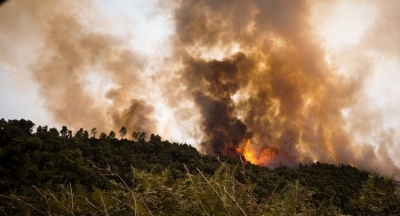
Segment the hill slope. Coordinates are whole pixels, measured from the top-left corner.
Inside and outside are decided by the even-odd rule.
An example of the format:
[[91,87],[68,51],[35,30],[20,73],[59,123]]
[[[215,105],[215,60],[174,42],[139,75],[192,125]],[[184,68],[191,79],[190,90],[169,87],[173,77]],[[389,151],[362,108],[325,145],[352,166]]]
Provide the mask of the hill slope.
[[298,169],[291,169],[284,167],[271,170],[266,167],[261,167],[223,156],[213,157],[202,155],[194,148],[189,145],[163,141],[160,136],[152,134],[146,140],[146,134],[141,132],[133,133],[134,140],[116,139],[113,133],[95,138],[96,134],[94,129],[90,139],[88,132],[81,129],[74,135],[65,126],[60,130],[39,126],[33,133],[34,123],[23,119],[7,121],[0,119],[0,173],[1,211],[6,215],[35,213],[48,214],[108,214],[112,212],[119,215],[130,214],[134,211],[145,214],[176,215],[218,215],[228,213],[232,215],[290,214],[301,213],[308,215],[333,215],[337,214],[370,215],[400,214],[400,199],[397,181],[387,177],[383,177],[345,165],[335,165],[319,163],[304,165],[300,163]]

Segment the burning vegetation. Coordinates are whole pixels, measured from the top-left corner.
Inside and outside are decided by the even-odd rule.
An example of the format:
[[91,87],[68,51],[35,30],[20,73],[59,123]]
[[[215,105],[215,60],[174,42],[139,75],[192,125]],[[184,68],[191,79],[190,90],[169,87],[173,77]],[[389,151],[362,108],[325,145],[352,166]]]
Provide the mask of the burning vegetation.
[[257,151],[253,150],[251,144],[251,140],[247,139],[244,146],[242,147],[236,147],[236,152],[242,156],[244,157],[245,161],[255,165],[268,166],[273,162],[275,154],[275,152],[267,148],[262,149],[261,151]]

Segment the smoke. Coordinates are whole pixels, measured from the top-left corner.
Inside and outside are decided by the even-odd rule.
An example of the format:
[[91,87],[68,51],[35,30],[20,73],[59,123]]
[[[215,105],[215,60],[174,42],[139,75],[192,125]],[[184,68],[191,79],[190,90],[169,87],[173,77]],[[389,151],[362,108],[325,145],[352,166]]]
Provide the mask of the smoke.
[[[189,93],[202,114],[201,127],[206,137],[202,144],[203,149],[208,153],[234,155],[236,147],[243,145],[246,139],[251,138],[260,152],[264,147],[278,150],[277,164],[324,158],[328,162],[342,161],[349,164],[352,153],[349,149],[351,145],[344,129],[345,122],[341,111],[352,104],[361,84],[358,80],[346,80],[327,66],[322,48],[315,43],[316,40],[307,21],[310,12],[306,2],[270,1],[261,1],[226,3],[211,1],[185,1],[176,12],[176,19],[179,55],[183,57],[183,69],[179,71],[186,86],[185,92]],[[210,59],[204,56],[212,49],[218,47],[227,47],[235,45],[240,52],[234,53],[224,52],[222,60]]]
[[[141,72],[144,68],[146,60],[129,47],[128,41],[103,32],[97,32],[89,27],[91,23],[90,13],[96,13],[96,8],[91,5],[89,1],[84,1],[80,3],[69,3],[69,1],[42,1],[33,3],[29,1],[14,1],[9,4],[20,9],[34,26],[33,28],[39,32],[33,35],[42,38],[43,44],[30,68],[34,80],[38,85],[40,94],[46,102],[45,106],[57,122],[76,128],[86,126],[99,128],[103,130],[116,129],[125,125],[130,131],[151,131],[156,129],[153,118],[154,110],[143,98],[139,97],[141,90],[146,88],[145,75]],[[97,98],[93,97],[86,88],[89,82],[85,78],[91,76],[104,76],[113,83],[113,87],[104,90],[107,86],[100,87],[105,93],[106,102],[99,103]],[[11,30],[19,31],[25,27],[25,23],[18,23],[14,26],[10,25]],[[101,16],[97,18],[98,22],[102,20]],[[108,26],[103,21],[103,25]]]
[[[256,155],[262,156],[265,150],[272,150],[262,165],[274,167],[283,165],[295,166],[300,162],[310,162],[317,161],[348,164],[367,169],[378,169],[387,174],[400,171],[394,159],[396,129],[375,127],[387,121],[382,116],[383,111],[369,104],[366,90],[373,73],[374,66],[369,55],[359,55],[368,50],[378,50],[380,55],[400,56],[397,47],[391,42],[399,39],[390,34],[385,34],[386,40],[372,42],[376,35],[382,35],[383,30],[399,31],[391,17],[398,16],[385,4],[379,8],[381,15],[369,30],[369,34],[358,43],[333,53],[325,46],[312,21],[314,1],[264,0],[243,1],[239,0],[206,0],[168,1],[172,6],[162,3],[157,10],[169,10],[173,24],[173,32],[163,46],[168,47],[168,51],[162,54],[155,52],[147,56],[130,45],[134,35],[114,35],[105,29],[116,29],[115,25],[93,1],[83,1],[79,3],[67,1],[42,1],[33,3],[23,0],[15,0],[4,4],[9,8],[23,13],[18,19],[7,11],[0,11],[0,26],[8,32],[0,38],[1,57],[12,66],[14,57],[25,47],[32,46],[36,56],[28,66],[29,73],[37,85],[46,107],[56,121],[74,128],[87,127],[96,127],[102,130],[116,130],[125,125],[129,131],[140,131],[165,133],[169,136],[192,138],[199,143],[198,147],[203,153],[238,157],[238,149],[246,145],[246,140],[251,140],[251,146],[246,146]],[[10,47],[14,34],[24,45],[15,50]],[[345,73],[330,62],[340,63],[352,72]],[[337,2],[320,3],[320,8],[328,8]],[[359,138],[367,136],[376,131],[369,142]],[[27,28],[31,29],[29,37],[25,34]],[[27,45],[30,37],[35,45]],[[173,117],[164,118],[168,111]],[[398,4],[394,1],[390,3],[394,8]]]
[[[233,155],[237,154],[237,148],[243,148],[247,139],[251,138],[254,155],[261,154],[265,148],[276,152],[275,157],[264,165],[272,166],[295,165],[299,162],[319,161],[350,164],[367,169],[379,169],[388,174],[397,173],[399,169],[389,152],[395,148],[394,132],[380,132],[367,143],[361,143],[357,140],[360,131],[367,129],[379,131],[378,126],[383,126],[377,121],[382,112],[367,108],[369,101],[365,100],[365,90],[372,72],[371,57],[352,52],[343,56],[350,57],[353,75],[344,74],[326,60],[327,54],[321,41],[310,22],[312,14],[312,2],[272,1],[217,1],[184,1],[175,12],[176,34],[175,54],[183,64],[182,69],[177,72],[187,87],[181,92],[193,100],[201,116],[200,127],[204,134],[201,147],[206,153]],[[393,26],[390,21],[379,21],[379,27],[383,27],[385,22]],[[391,45],[393,40],[383,40]],[[377,149],[371,143],[379,144]],[[368,41],[357,46],[365,46]],[[341,61],[347,61],[343,58],[336,58]],[[379,41],[380,46],[385,45]]]

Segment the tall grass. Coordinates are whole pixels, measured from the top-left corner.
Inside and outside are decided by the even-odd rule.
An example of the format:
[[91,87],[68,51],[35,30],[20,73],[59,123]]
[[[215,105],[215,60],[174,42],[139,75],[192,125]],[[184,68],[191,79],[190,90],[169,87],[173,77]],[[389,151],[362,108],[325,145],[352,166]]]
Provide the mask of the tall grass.
[[154,173],[143,170],[132,168],[133,176],[132,183],[127,183],[118,175],[106,169],[102,175],[106,175],[114,186],[113,190],[108,191],[97,189],[90,191],[79,185],[61,185],[53,190],[32,186],[31,193],[2,195],[2,199],[8,199],[8,206],[2,206],[3,215],[208,215],[322,215],[341,215],[341,211],[331,205],[324,206],[323,211],[315,206],[312,199],[312,192],[308,190],[297,181],[288,183],[279,193],[273,192],[271,196],[260,201],[253,192],[254,185],[247,183],[240,183],[235,176],[237,167],[232,167],[222,162],[220,168],[211,176],[206,176],[201,170],[197,169],[197,174],[191,174],[185,165],[187,172],[185,178],[173,179],[170,174],[170,170],[166,169],[160,173]]

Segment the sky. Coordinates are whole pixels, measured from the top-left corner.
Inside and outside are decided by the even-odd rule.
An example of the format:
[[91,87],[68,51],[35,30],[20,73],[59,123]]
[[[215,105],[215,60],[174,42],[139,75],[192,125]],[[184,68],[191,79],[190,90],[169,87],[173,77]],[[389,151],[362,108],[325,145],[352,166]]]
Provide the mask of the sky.
[[[351,143],[352,160],[342,159],[331,141],[326,147],[332,156],[327,162],[349,162],[361,167],[382,169],[388,162],[394,167],[387,173],[397,171],[400,161],[396,156],[400,151],[400,101],[400,46],[399,3],[394,0],[382,2],[366,0],[351,0],[308,1],[304,3],[281,4],[300,12],[305,24],[299,22],[294,14],[274,14],[266,10],[265,19],[272,20],[268,30],[258,30],[263,28],[256,19],[253,24],[243,28],[241,22],[256,11],[264,12],[263,4],[255,0],[253,5],[232,6],[223,11],[227,18],[235,21],[234,27],[255,38],[252,42],[223,22],[216,30],[211,28],[218,14],[212,15],[201,8],[226,7],[205,1],[204,5],[191,2],[151,0],[147,1],[131,0],[106,1],[102,0],[44,2],[26,6],[24,0],[11,0],[0,7],[0,118],[11,119],[28,119],[39,125],[46,125],[59,128],[63,125],[69,125],[74,130],[84,127],[118,130],[119,125],[143,123],[143,127],[130,126],[132,130],[152,130],[168,140],[190,143],[199,148],[204,148],[204,140],[211,142],[215,139],[214,128],[207,128],[206,116],[213,116],[201,96],[192,98],[195,93],[185,94],[190,88],[203,90],[208,84],[200,85],[192,81],[193,77],[185,68],[197,69],[193,65],[212,60],[234,62],[234,57],[226,57],[242,51],[249,57],[259,49],[257,40],[265,40],[260,35],[254,36],[254,32],[260,32],[271,37],[274,45],[273,52],[280,47],[291,49],[290,40],[295,41],[293,47],[303,49],[301,44],[318,47],[303,55],[319,55],[325,66],[337,73],[332,79],[342,79],[342,83],[353,83],[354,93],[343,95],[345,102],[335,99],[332,106],[327,108],[340,111],[341,125]],[[230,119],[238,119],[256,134],[258,121],[256,117],[249,117],[250,113],[239,109],[254,110],[240,102],[251,97],[252,89],[242,83],[241,90],[230,92],[235,111],[228,114]],[[318,160],[325,157],[315,148],[300,143],[296,148],[296,152],[286,151],[286,158]],[[224,34],[219,35],[218,30],[235,32],[231,43],[217,41],[211,37],[229,37]],[[184,31],[197,25],[208,37],[209,42],[193,33]],[[60,65],[51,65],[51,53],[61,56],[67,63]],[[59,89],[68,78],[68,67],[73,67],[75,80],[67,83],[64,89]],[[197,15],[210,20],[204,28],[195,21]],[[86,58],[75,66],[69,66],[68,62],[79,62],[74,55]],[[74,48],[75,54],[68,54],[69,48],[82,45],[90,48]],[[59,71],[60,77],[49,76],[49,69]],[[274,128],[284,131],[284,123],[272,124]],[[299,123],[301,130],[301,134],[306,134],[306,123]],[[340,86],[335,86],[332,95],[340,95]],[[261,135],[254,135],[253,139],[257,142],[266,137]],[[267,144],[272,148],[284,149],[283,145]],[[269,61],[266,57],[255,55],[251,58]],[[300,32],[304,32],[313,41],[305,40]],[[308,116],[309,109],[304,104],[304,115]],[[214,154],[222,149],[217,146],[213,147]],[[121,92],[127,92],[131,97],[121,96]],[[317,96],[313,95],[308,101],[316,100]],[[133,111],[141,117],[131,117]],[[185,12],[185,8],[191,9],[194,13]],[[242,141],[247,134],[236,138]],[[81,111],[81,107],[89,107],[87,111]],[[54,89],[54,94],[47,93],[49,89]],[[294,113],[283,116],[279,122]],[[52,17],[58,20],[51,24]],[[338,82],[327,81],[326,85]],[[73,31],[82,32],[77,36]],[[226,101],[222,96],[217,100]],[[100,52],[95,55],[87,52]],[[249,13],[240,13],[248,9]],[[372,162],[367,162],[369,155]]]

